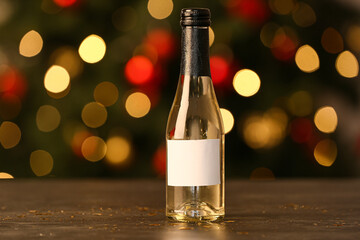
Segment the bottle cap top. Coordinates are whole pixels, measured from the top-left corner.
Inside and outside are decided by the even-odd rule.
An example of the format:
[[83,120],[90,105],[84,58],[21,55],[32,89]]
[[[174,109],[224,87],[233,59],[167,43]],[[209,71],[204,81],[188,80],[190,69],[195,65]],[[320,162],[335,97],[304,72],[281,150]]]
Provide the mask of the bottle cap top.
[[181,15],[180,13],[181,18],[180,23],[181,26],[210,26],[211,22],[210,20],[211,14],[209,9],[205,8],[185,8],[181,10]]

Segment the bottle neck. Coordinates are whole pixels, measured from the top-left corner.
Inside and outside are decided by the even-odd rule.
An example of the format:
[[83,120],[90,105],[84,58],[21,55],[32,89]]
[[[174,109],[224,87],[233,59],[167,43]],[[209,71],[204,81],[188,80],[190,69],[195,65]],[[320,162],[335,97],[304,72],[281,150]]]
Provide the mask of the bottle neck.
[[209,28],[207,27],[186,26],[182,28],[181,55],[181,75],[186,76],[211,76],[210,70],[209,57]]

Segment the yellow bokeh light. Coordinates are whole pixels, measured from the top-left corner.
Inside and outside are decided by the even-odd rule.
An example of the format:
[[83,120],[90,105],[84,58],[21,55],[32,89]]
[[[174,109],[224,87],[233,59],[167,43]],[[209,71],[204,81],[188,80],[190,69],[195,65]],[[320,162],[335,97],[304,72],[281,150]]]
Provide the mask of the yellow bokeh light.
[[235,74],[233,81],[233,85],[236,92],[242,96],[247,97],[253,96],[255,94],[259,91],[261,82],[259,76],[253,71],[249,69],[242,69]]
[[54,93],[49,91],[46,91],[49,96],[55,99],[59,99],[65,97],[70,92],[71,88],[71,84],[69,84],[67,88],[63,91],[58,93]]
[[302,45],[297,51],[295,57],[295,61],[300,70],[309,73],[316,71],[320,67],[320,63],[319,58],[316,52],[311,46],[307,45]]
[[38,110],[36,116],[36,123],[39,130],[45,132],[49,132],[54,130],[59,126],[60,122],[61,116],[58,110],[54,107],[50,105],[42,105]]
[[100,36],[93,34],[84,39],[80,45],[79,49],[78,50],[80,56],[85,62],[90,63],[96,63],[103,59],[104,56],[106,51],[106,46],[105,42]]
[[0,172],[0,179],[14,179],[14,178],[11,174],[3,172]]
[[131,152],[131,146],[129,142],[129,141],[122,137],[118,136],[114,136],[114,137],[109,138],[106,143],[107,147],[106,157],[105,161],[109,163],[115,165],[119,165],[124,164],[129,157]]
[[213,30],[210,26],[209,28],[209,46],[212,46],[214,42],[215,38],[215,35]]
[[335,142],[329,139],[324,139],[317,144],[314,150],[314,156],[317,162],[321,165],[326,167],[330,167],[334,162],[336,160],[337,154],[337,146]]
[[24,35],[20,42],[19,47],[19,53],[23,56],[28,57],[32,57],[37,55],[42,49],[43,45],[43,41],[41,35],[37,32],[33,30],[31,30]]
[[270,129],[264,123],[263,125],[263,120],[261,116],[253,116],[249,118],[245,121],[243,134],[245,142],[248,146],[254,149],[265,148],[269,141],[270,137]]
[[331,133],[335,131],[338,123],[338,118],[336,112],[333,107],[329,106],[324,106],[317,110],[314,117],[314,122],[317,128],[322,132],[327,133]]
[[229,110],[222,108],[220,108],[220,110],[224,126],[224,128],[225,134],[226,134],[231,131],[234,125],[234,118],[232,114]]
[[106,121],[107,117],[107,111],[105,107],[101,104],[96,102],[90,102],[84,106],[81,116],[83,121],[88,127],[95,128],[102,126]]
[[130,116],[134,117],[135,118],[140,118],[145,116],[150,110],[151,104],[150,100],[146,94],[139,92],[135,92],[130,95],[126,100],[125,105],[126,110]]
[[349,46],[352,50],[356,52],[360,52],[360,25],[354,25],[350,26],[347,32],[346,36],[346,40]]
[[311,6],[303,2],[298,2],[295,9],[292,12],[292,16],[294,21],[298,26],[303,27],[308,27],[312,25],[316,22],[316,15],[314,11]]
[[46,151],[42,150],[37,150],[33,152],[32,152],[30,156],[30,166],[32,170],[36,176],[44,176],[48,174],[52,171],[53,167],[53,159],[51,155],[51,154]]
[[286,135],[287,124],[288,122],[288,118],[286,114],[282,109],[278,108],[271,108],[262,115],[258,114],[254,114],[248,117],[245,121],[243,127],[243,136],[246,144],[250,147],[254,149],[267,148],[271,148],[281,143]]
[[253,170],[250,175],[250,180],[274,180],[275,178],[274,174],[273,173],[270,169],[264,167],[260,167]]
[[306,91],[297,91],[291,95],[288,101],[288,108],[291,113],[296,116],[300,116],[301,117],[309,115],[312,112],[313,108],[313,100],[310,94]]
[[58,65],[64,67],[68,72],[70,76],[71,77],[75,77],[80,74],[83,69],[83,62],[79,56],[75,48],[66,46],[67,47],[62,47],[58,49],[53,53],[51,57],[53,60],[52,62],[56,65]]
[[114,104],[118,99],[118,97],[119,93],[117,87],[113,83],[105,81],[97,85],[94,91],[94,100],[98,102],[105,106],[110,106]]
[[85,159],[89,161],[94,162],[101,160],[105,155],[107,151],[107,147],[104,141],[99,137],[95,136],[91,136],[91,137],[86,138],[82,144],[81,149],[81,151]]
[[5,149],[9,149],[15,147],[19,142],[21,138],[21,131],[19,127],[14,123],[9,121],[5,121],[1,123],[0,128],[0,143]]
[[295,7],[295,0],[270,0],[269,3],[270,7],[274,13],[285,15],[291,13],[291,12]]
[[345,51],[341,53],[340,53],[337,58],[335,63],[336,69],[341,76],[348,78],[352,78],[358,76],[359,70],[359,64],[355,56],[349,51]]
[[150,14],[153,18],[158,19],[164,19],[166,18],[172,13],[173,9],[173,1],[171,0],[149,0],[148,3],[147,7]]
[[57,65],[52,65],[48,70],[45,75],[44,80],[44,85],[47,91],[54,93],[58,93],[62,92],[67,89],[70,83],[70,76],[66,69],[62,67]]
[[265,46],[269,48],[271,47],[273,40],[276,34],[280,28],[278,25],[272,22],[268,22],[270,23],[266,23],[262,28],[260,34],[260,39],[261,41],[264,45]]
[[321,40],[322,47],[328,52],[333,54],[338,53],[342,51],[344,46],[343,41],[343,39],[340,33],[335,29],[331,27],[329,27],[323,32]]

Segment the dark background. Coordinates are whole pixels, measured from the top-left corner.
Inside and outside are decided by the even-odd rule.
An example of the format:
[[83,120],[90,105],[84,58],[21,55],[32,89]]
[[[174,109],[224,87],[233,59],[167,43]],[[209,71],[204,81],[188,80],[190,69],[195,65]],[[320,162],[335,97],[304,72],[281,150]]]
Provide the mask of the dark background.
[[[200,1],[174,1],[171,9],[171,0],[151,1],[44,0],[28,1],[0,0],[0,171],[16,177],[163,177],[165,172],[165,130],[168,113],[176,90],[179,71],[180,34],[179,17],[180,10],[185,7],[208,7],[212,13],[212,28],[216,37],[210,49],[212,74],[219,105],[231,112],[234,118],[234,126],[226,136],[226,176],[247,178],[316,177],[351,177],[360,175],[360,133],[358,61],[360,36],[359,5],[356,1],[238,0]],[[89,127],[82,118],[82,112],[85,105],[94,101],[94,89],[103,81],[112,82],[118,91],[117,101],[109,106],[98,105],[107,111],[106,122],[97,127]],[[244,98],[235,91],[232,83],[235,73],[242,69],[251,69],[260,77],[261,87],[255,95]],[[60,65],[70,73],[71,85],[62,95],[49,93],[44,86],[44,76],[52,65]],[[84,62],[77,52],[83,40],[91,34],[99,35],[106,44],[106,55],[94,64]],[[141,92],[147,95],[151,103],[151,109],[145,116],[138,118],[130,116],[125,106],[127,98],[134,92]],[[295,63],[295,56],[299,48],[309,44],[319,57],[320,68],[306,73]],[[320,131],[314,122],[315,113],[325,105],[335,110],[338,121],[335,130],[329,133]],[[61,117],[59,124],[49,131],[42,131],[37,120],[39,108],[44,105],[54,106]],[[98,157],[98,152],[105,154],[103,146],[97,142],[84,146],[84,141],[91,136],[98,136],[107,144],[110,138],[123,139],[112,146],[112,150],[124,153],[124,158],[112,164],[108,156]],[[31,29],[40,34],[43,44],[40,52],[31,57],[21,54],[21,40]],[[345,50],[357,57],[344,63],[354,74],[348,78],[334,66],[339,56]],[[255,127],[249,130],[252,134],[248,140],[244,133],[248,122],[255,123]],[[53,113],[46,113],[43,117],[43,124],[54,119]],[[152,3],[161,15],[150,15]],[[328,162],[328,167],[313,155],[318,150],[318,156]],[[161,13],[170,11],[170,16],[163,18]],[[84,151],[91,155],[89,162],[84,156]],[[47,151],[39,155],[33,154],[37,150]],[[32,41],[27,48],[31,50],[35,46]],[[324,33],[332,27],[330,37]],[[59,59],[66,53],[69,57],[64,60]],[[325,116],[325,122],[332,122],[331,118]],[[94,112],[89,118],[99,118]],[[138,109],[145,104],[138,101]],[[322,147],[316,148],[323,141]]]

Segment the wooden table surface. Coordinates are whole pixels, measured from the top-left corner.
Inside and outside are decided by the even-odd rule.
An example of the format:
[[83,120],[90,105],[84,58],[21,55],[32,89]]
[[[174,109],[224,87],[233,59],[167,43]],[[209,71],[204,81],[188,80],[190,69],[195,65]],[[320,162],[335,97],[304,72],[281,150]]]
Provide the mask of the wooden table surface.
[[42,180],[11,180],[0,181],[0,239],[165,239],[287,239],[291,240],[302,239],[360,239],[360,179],[310,180],[291,180],[261,181],[231,180],[226,182],[226,217],[224,222],[196,224],[176,223],[168,221],[164,215],[165,195],[164,182],[159,180]]

